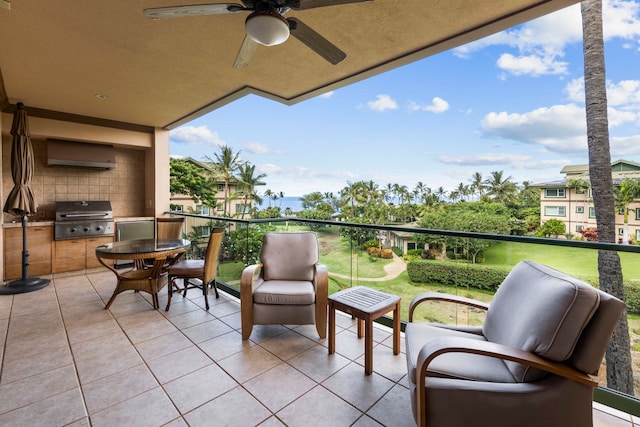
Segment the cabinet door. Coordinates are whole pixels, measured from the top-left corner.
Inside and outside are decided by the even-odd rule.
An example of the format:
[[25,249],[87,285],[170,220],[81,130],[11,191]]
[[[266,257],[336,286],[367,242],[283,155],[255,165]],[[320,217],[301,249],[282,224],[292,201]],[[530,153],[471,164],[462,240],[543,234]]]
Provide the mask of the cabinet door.
[[55,242],[55,252],[56,256],[55,265],[55,272],[61,272],[85,269],[86,259],[86,239],[75,239],[73,240],[60,240]]
[[90,238],[86,239],[86,268],[93,268],[102,266],[98,260],[95,254],[95,248],[100,245],[114,242],[113,241],[113,236],[106,237],[98,237]]
[[[26,248],[29,253],[29,257],[28,276],[34,276],[52,274],[52,256],[53,226],[27,226],[27,243]],[[22,256],[23,246],[22,227],[16,228],[8,228],[4,229],[5,267],[4,276],[5,280],[20,278],[22,275]]]

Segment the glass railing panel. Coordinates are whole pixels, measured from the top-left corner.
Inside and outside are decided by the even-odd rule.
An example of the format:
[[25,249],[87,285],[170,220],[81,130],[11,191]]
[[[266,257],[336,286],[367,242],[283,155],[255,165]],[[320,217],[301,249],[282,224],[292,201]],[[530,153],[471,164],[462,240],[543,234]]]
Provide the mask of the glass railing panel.
[[[185,237],[193,241],[188,257],[196,257],[201,248],[206,247],[207,237],[201,233],[207,226],[224,224],[227,230],[223,244],[218,280],[234,294],[238,295],[241,272],[246,266],[258,262],[262,237],[267,231],[292,231],[311,230],[317,234],[320,245],[320,262],[328,266],[330,274],[330,293],[354,286],[366,286],[402,296],[402,320],[407,322],[409,303],[415,296],[424,292],[445,293],[489,303],[498,285],[509,271],[521,260],[531,260],[549,266],[598,286],[598,250],[615,249],[620,257],[625,287],[634,377],[640,378],[640,318],[640,246],[593,244],[582,242],[497,235],[474,239],[475,233],[443,232],[416,230],[406,227],[361,225],[329,221],[305,221],[292,219],[248,220],[244,221],[192,215],[187,215],[185,223]],[[472,326],[481,326],[484,319],[484,310],[441,302],[421,306],[414,314],[414,320]],[[425,268],[431,271],[427,278],[415,279],[421,274],[407,271],[407,265],[417,258],[431,264]],[[406,242],[414,235],[429,234],[429,245],[417,244],[407,248]],[[603,364],[599,377],[601,386],[606,388],[606,369]],[[636,400],[625,394],[622,399],[640,409]],[[636,394],[640,394],[640,389],[636,386]]]

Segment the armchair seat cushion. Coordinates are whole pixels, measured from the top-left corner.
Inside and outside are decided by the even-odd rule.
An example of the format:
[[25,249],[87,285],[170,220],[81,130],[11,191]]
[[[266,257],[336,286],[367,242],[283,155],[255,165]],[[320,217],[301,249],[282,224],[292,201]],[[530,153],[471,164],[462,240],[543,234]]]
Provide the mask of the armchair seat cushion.
[[254,290],[253,297],[254,302],[259,304],[280,305],[309,305],[315,303],[315,290],[312,282],[308,281],[284,280],[271,280],[264,281]]
[[[501,359],[466,353],[447,353],[436,357],[429,366],[427,374],[430,377],[450,378],[477,381],[507,383],[516,383],[515,379],[508,367]],[[442,328],[436,325],[411,322],[406,325],[405,335],[408,376],[411,382],[415,383],[415,373],[419,353],[425,343],[443,337],[458,337],[464,339],[487,341],[482,335],[460,331],[449,328]]]

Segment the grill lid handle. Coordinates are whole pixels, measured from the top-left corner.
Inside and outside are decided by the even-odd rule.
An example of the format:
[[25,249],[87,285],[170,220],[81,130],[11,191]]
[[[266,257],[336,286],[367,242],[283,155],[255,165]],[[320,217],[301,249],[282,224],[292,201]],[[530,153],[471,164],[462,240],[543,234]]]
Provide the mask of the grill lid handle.
[[75,218],[100,217],[104,217],[109,215],[106,213],[79,213],[77,214],[62,214],[59,216],[66,218]]

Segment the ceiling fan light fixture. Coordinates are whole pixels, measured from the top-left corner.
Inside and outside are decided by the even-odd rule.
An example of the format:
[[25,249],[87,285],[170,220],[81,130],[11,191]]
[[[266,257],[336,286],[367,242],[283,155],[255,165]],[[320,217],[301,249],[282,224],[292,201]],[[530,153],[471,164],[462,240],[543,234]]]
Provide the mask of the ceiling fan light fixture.
[[247,17],[245,24],[245,28],[247,36],[257,43],[267,46],[272,46],[280,44],[284,42],[288,39],[290,32],[288,23],[280,14],[275,11],[255,11]]

